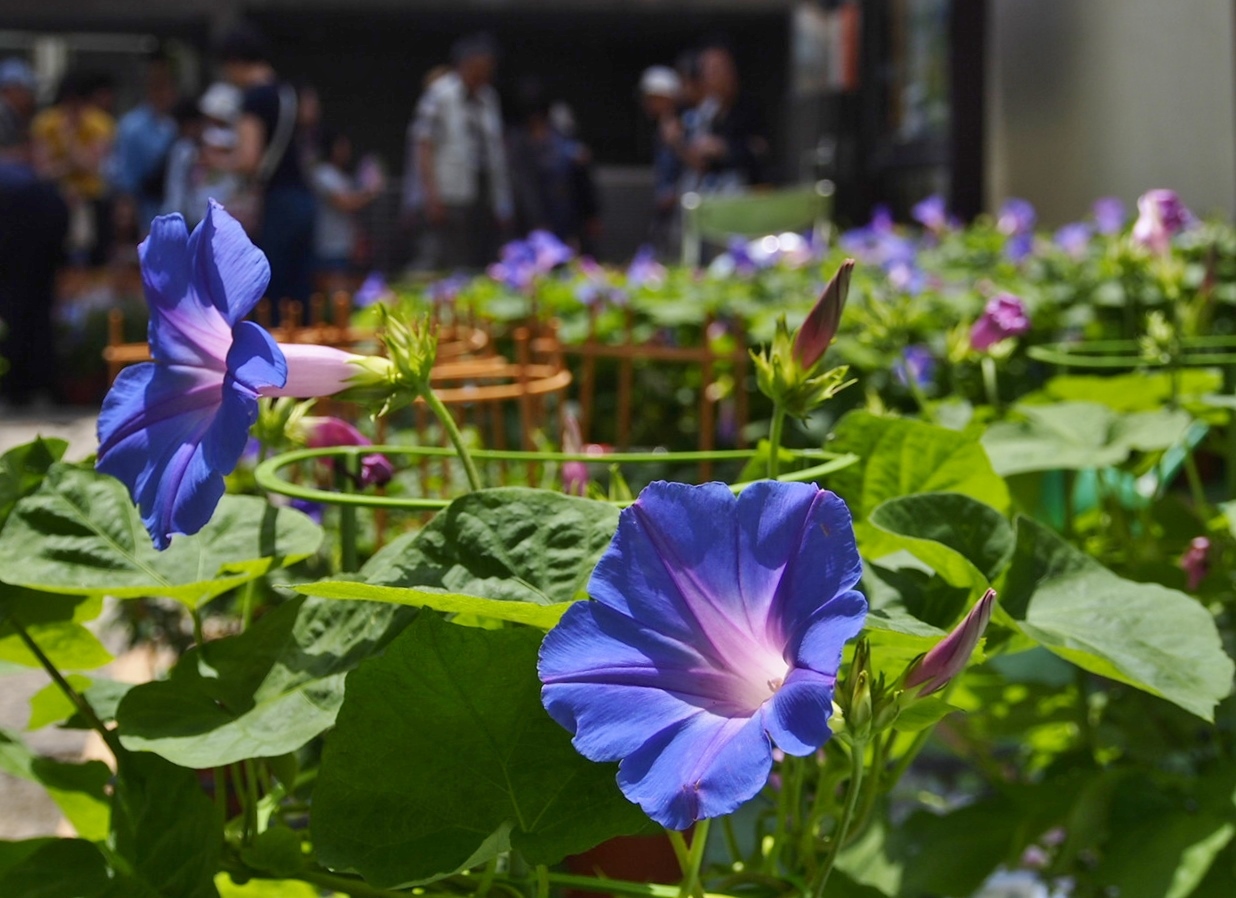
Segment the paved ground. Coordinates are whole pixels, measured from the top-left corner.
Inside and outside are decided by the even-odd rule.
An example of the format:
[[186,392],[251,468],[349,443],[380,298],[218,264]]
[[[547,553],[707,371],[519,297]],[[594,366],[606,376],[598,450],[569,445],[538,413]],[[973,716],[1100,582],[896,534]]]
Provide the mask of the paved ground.
[[[15,446],[28,442],[39,435],[60,437],[69,441],[68,460],[80,460],[94,452],[97,446],[95,431],[96,413],[78,408],[53,408],[31,411],[0,408],[0,454]],[[32,748],[42,754],[68,760],[80,758],[87,747],[87,734],[49,727],[34,733],[24,733],[28,717],[28,699],[51,681],[38,670],[13,674],[0,678],[0,729],[22,736]],[[57,833],[61,816],[41,788],[0,773],[0,839],[18,839]]]

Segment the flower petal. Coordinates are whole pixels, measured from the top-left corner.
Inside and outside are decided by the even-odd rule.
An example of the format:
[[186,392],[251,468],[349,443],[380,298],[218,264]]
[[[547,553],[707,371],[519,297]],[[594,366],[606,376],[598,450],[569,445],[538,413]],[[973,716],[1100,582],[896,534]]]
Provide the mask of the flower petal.
[[619,769],[618,784],[627,798],[639,804],[652,819],[671,829],[683,830],[697,820],[730,813],[758,793],[767,781],[772,761],[771,747],[759,715],[751,718],[729,718],[700,713],[658,733],[623,761]]
[[107,395],[99,420],[100,451],[96,468],[125,482],[158,549],[166,548],[173,533],[193,533],[200,529],[209,519],[224,489],[223,477],[206,462],[199,444],[213,424],[221,399],[221,381],[216,373],[199,368],[145,364],[124,369]]
[[264,388],[284,386],[288,378],[288,364],[279,346],[266,330],[254,322],[242,321],[234,328],[232,342],[226,358],[227,370],[237,381],[256,393]]
[[142,276],[150,314],[148,337],[153,359],[170,364],[191,365],[221,370],[231,338],[231,327],[218,312],[195,293],[190,280],[189,237],[183,219],[178,214],[157,217],[152,221],[150,234],[139,247]]
[[[704,660],[696,651],[598,602],[580,602],[572,605],[542,643],[537,669],[545,688],[542,699],[553,717],[585,741],[597,740],[611,746],[610,734],[589,732],[589,726],[621,729],[638,724],[645,737],[683,716],[701,709],[730,715],[743,713],[742,697],[750,690],[739,673],[719,670]],[[655,713],[646,703],[657,699],[651,694],[659,690],[672,695],[673,718],[650,723],[649,715]],[[621,758],[623,751],[607,759]]]
[[270,267],[265,255],[252,242],[238,222],[216,201],[210,200],[205,218],[195,229],[189,240],[188,252],[192,266],[192,281],[203,300],[215,308],[226,321],[229,329],[245,318],[263,296],[270,281]]
[[827,741],[831,734],[828,722],[832,712],[835,678],[806,668],[799,668],[792,671],[783,684],[761,710],[763,725],[775,744],[786,753],[795,756],[805,756],[811,754]]
[[811,616],[796,639],[786,648],[796,668],[807,668],[828,676],[835,677],[839,669],[843,647],[846,642],[859,634],[865,622],[868,606],[865,597],[857,591],[849,590],[833,598]]
[[783,644],[793,641],[812,622],[824,603],[855,587],[862,576],[862,562],[858,552],[850,513],[844,501],[833,492],[815,491],[810,507],[795,541],[783,549],[788,559],[769,614],[770,626],[780,627]]

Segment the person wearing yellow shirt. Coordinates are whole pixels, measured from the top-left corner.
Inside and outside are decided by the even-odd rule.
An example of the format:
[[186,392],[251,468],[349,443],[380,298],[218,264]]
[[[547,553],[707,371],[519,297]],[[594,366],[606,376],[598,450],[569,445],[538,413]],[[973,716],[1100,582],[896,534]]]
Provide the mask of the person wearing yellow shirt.
[[108,216],[106,205],[108,185],[102,171],[104,161],[110,153],[115,131],[115,123],[111,116],[88,101],[88,82],[79,76],[70,74],[62,81],[59,102],[36,116],[31,126],[36,165],[43,176],[55,180],[70,208],[74,223],[70,231],[70,239],[75,249],[87,250],[92,264],[102,264],[106,252]]

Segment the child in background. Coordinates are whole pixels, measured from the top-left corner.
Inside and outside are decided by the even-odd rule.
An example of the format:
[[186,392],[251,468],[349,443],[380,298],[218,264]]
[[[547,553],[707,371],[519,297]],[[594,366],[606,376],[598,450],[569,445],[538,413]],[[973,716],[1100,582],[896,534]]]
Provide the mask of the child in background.
[[321,160],[313,169],[312,184],[318,198],[315,240],[320,287],[328,292],[349,288],[357,239],[356,214],[371,204],[381,192],[384,180],[379,167],[369,160],[358,174],[352,174],[352,147],[350,139],[342,133],[325,131],[322,138]]

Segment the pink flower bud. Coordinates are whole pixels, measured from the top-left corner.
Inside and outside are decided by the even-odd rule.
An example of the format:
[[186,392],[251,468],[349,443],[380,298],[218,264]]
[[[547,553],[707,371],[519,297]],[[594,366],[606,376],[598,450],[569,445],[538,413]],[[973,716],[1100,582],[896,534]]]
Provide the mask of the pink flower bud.
[[1026,333],[1030,328],[1030,322],[1026,314],[1024,303],[1020,298],[1010,294],[999,294],[988,302],[983,313],[973,326],[970,335],[970,346],[977,351],[983,352],[1000,341]]
[[1154,189],[1143,194],[1138,201],[1138,217],[1132,231],[1132,238],[1135,243],[1145,247],[1158,254],[1166,254],[1170,249],[1172,237],[1184,229],[1192,221],[1192,216],[1176,192],[1168,189]]
[[312,344],[293,344],[279,343],[278,347],[286,358],[288,374],[286,384],[281,387],[271,387],[260,390],[263,396],[284,396],[296,398],[320,397],[332,395],[350,387],[362,371],[356,363],[362,361],[364,357],[331,347]]
[[964,669],[988,624],[996,599],[996,591],[989,589],[958,626],[924,656],[916,662],[907,675],[905,683],[907,689],[921,686],[917,693],[920,697],[929,695],[942,689],[958,674]]
[[[302,420],[306,443],[311,448],[324,448],[338,446],[369,446],[372,442],[350,423],[334,417],[324,416],[322,417],[308,417]],[[394,473],[393,465],[386,456],[379,453],[373,453],[362,457],[361,462],[360,484],[364,486],[377,485],[384,485],[390,481]]]
[[798,331],[793,346],[793,355],[804,369],[811,369],[824,354],[837,332],[848,293],[851,276],[855,263],[854,259],[846,259],[825,288],[821,296]]
[[1211,542],[1207,537],[1199,536],[1192,540],[1188,549],[1184,552],[1179,561],[1179,565],[1186,574],[1187,578],[1187,588],[1192,592],[1196,591],[1206,576],[1209,570],[1209,556],[1211,548]]

